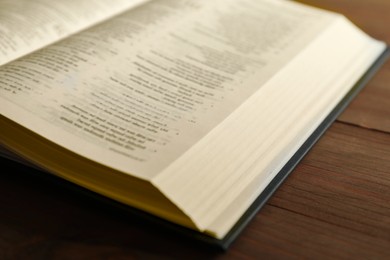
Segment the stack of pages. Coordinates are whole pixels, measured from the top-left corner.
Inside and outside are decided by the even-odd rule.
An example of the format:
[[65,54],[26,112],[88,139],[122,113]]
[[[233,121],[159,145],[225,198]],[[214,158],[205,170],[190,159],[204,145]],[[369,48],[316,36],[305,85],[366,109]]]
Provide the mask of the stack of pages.
[[145,212],[224,245],[229,244],[258,209],[292,169],[351,98],[348,94],[359,89],[386,52],[386,45],[366,35],[342,15],[284,0],[160,0],[151,1],[59,0],[13,0],[0,3],[0,141],[2,156],[42,170],[42,174],[52,174],[111,200]]

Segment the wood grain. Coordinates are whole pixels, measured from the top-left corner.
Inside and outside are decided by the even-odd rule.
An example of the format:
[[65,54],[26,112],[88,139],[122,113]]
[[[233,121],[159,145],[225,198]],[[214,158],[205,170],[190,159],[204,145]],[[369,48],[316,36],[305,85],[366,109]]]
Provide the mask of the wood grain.
[[390,131],[390,62],[387,62],[381,70],[374,77],[370,83],[352,102],[347,110],[340,116],[338,120],[366,128],[382,131],[389,133]]
[[[390,259],[390,115],[389,107],[390,97],[390,66],[389,61],[379,72],[319,141],[234,243],[228,251],[221,252],[178,236],[135,216],[124,214],[116,210],[102,206],[94,200],[81,196],[54,182],[36,177],[32,171],[16,164],[0,159],[2,166],[0,178],[0,259],[194,259],[377,259]],[[390,0],[305,0],[299,1],[343,13],[372,36],[390,42]]]

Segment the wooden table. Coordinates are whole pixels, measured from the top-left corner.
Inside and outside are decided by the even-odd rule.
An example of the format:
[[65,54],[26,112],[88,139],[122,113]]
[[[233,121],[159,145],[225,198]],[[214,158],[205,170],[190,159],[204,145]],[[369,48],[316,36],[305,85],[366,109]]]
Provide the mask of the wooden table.
[[[135,217],[125,216],[114,210],[109,210],[87,198],[74,194],[64,187],[35,177],[17,165],[9,165],[12,169],[6,172],[3,167],[0,179],[0,259],[157,259],[172,258],[176,259],[201,258],[241,259],[245,258],[280,259],[390,259],[390,62],[387,62],[379,72],[320,140],[244,231],[227,252],[221,252],[170,233]],[[302,2],[343,13],[361,28],[372,36],[390,43],[390,0],[302,0]]]

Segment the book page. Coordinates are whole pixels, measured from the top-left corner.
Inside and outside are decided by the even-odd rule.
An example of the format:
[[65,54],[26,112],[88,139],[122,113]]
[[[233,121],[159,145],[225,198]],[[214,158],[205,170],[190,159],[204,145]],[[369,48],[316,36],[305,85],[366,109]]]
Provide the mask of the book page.
[[120,0],[110,1],[100,0],[96,1],[84,0],[14,0],[0,0],[0,65],[4,64],[8,62],[56,41],[104,20],[109,18],[134,6],[146,0]]
[[[367,71],[387,47],[385,43],[374,39],[365,34],[344,17],[335,15],[334,21],[297,56],[293,59],[244,103],[179,159],[165,169],[163,173],[152,180],[162,191],[202,226],[218,237],[223,237],[259,195],[268,185],[324,119],[348,93],[354,85]],[[261,79],[252,78],[252,85]],[[264,196],[270,195],[269,189]]]
[[[1,110],[4,115],[69,149],[114,168],[148,179],[152,178],[180,156],[223,120],[279,70],[327,26],[330,16],[317,14],[280,1],[226,1],[167,0],[151,2],[19,60],[8,64],[0,69]],[[247,83],[256,76],[256,85]]]

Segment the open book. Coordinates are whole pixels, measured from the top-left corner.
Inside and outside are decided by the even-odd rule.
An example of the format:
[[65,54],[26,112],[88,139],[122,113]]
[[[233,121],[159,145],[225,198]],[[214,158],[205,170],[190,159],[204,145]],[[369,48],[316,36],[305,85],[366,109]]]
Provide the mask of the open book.
[[369,37],[341,15],[285,0],[156,0],[152,1],[128,0],[58,0],[15,0],[0,2],[0,155],[42,169],[42,174],[50,173],[111,200],[145,212],[223,244],[227,245],[268,197],[352,97],[350,93],[358,90],[357,83],[364,83],[372,70],[387,50],[386,44]]

